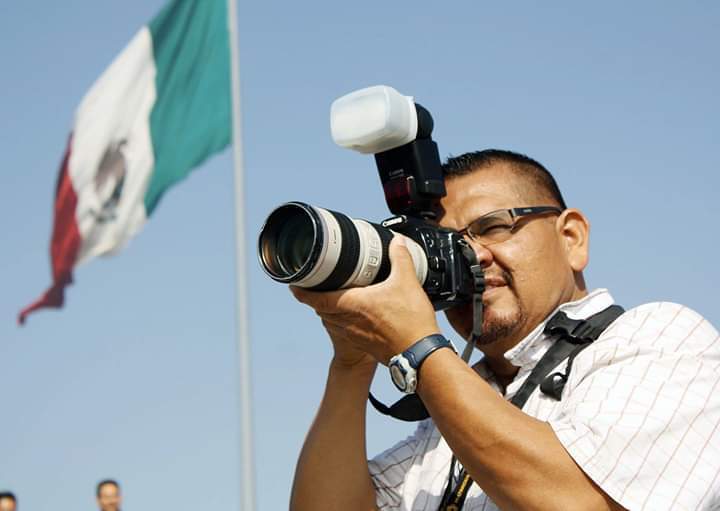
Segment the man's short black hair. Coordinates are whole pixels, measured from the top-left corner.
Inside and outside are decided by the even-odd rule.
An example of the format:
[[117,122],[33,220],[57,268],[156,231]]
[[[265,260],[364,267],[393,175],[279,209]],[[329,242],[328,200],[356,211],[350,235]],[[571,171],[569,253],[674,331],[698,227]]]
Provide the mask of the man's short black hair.
[[506,163],[516,172],[526,178],[548,195],[563,209],[567,207],[557,184],[551,173],[541,164],[535,160],[523,154],[507,150],[493,149],[489,149],[481,151],[469,152],[455,157],[451,156],[442,166],[444,175],[446,179],[469,174],[496,163]]
[[3,491],[1,492],[0,493],[0,499],[4,498],[12,500],[13,502],[17,503],[17,500],[15,496],[12,492],[8,491]]
[[96,490],[96,495],[99,499],[101,489],[103,486],[108,484],[113,485],[119,490],[120,489],[120,485],[119,484],[116,480],[110,479],[104,479],[97,483]]

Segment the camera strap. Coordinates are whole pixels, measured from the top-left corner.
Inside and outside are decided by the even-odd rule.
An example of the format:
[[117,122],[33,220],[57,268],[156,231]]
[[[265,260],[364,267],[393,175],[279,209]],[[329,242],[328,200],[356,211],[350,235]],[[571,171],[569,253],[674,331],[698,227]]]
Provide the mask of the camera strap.
[[[539,385],[542,392],[552,398],[559,401],[571,370],[573,361],[577,355],[599,337],[608,326],[624,313],[624,309],[617,305],[613,305],[584,320],[571,319],[562,311],[557,312],[546,324],[544,332],[549,335],[557,335],[558,339],[547,351],[510,401],[521,410],[532,393]],[[455,479],[456,456],[452,456],[447,485],[438,511],[460,511],[463,505],[473,481],[463,467]],[[565,371],[547,375],[566,358],[568,362]],[[453,480],[458,481],[453,487]]]

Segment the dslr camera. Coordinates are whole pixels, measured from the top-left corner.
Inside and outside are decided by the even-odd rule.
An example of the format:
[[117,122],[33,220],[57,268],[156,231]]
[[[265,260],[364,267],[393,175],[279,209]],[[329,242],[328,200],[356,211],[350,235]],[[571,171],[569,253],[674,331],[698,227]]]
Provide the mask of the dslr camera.
[[430,112],[410,98],[387,86],[375,86],[356,91],[335,100],[331,107],[331,133],[336,144],[366,154],[374,154],[387,205],[394,216],[379,223],[351,218],[344,214],[299,202],[290,202],[280,205],[268,215],[259,235],[258,257],[264,270],[273,280],[317,291],[322,291],[369,285],[384,280],[390,273],[388,246],[395,233],[405,234],[418,279],[436,310],[442,310],[472,301],[479,302],[484,287],[483,276],[472,249],[458,232],[437,226],[435,222],[438,202],[446,193],[437,144],[432,140],[433,120]]

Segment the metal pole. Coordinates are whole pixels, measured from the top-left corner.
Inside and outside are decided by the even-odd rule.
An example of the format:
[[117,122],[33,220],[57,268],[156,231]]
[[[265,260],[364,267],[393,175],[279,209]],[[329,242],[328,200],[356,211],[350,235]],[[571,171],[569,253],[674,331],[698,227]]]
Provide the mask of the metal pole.
[[236,245],[236,306],[237,312],[236,321],[238,356],[240,416],[241,484],[240,507],[241,511],[255,511],[254,464],[254,457],[252,435],[252,418],[249,328],[247,308],[247,278],[245,239],[245,203],[240,98],[239,47],[237,24],[237,7],[236,0],[227,0],[228,25],[231,65],[233,153],[234,167],[234,186]]

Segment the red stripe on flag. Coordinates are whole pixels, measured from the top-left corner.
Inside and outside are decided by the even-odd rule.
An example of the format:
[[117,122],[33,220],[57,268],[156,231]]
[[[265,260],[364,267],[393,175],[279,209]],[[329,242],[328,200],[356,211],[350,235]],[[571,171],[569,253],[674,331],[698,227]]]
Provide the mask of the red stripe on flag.
[[19,312],[18,324],[24,324],[27,315],[41,308],[51,307],[58,308],[64,304],[64,288],[72,282],[72,270],[75,264],[81,241],[80,235],[75,216],[77,204],[77,197],[69,175],[69,160],[71,152],[72,138],[71,133],[58,178],[54,208],[54,224],[50,250],[53,279],[53,284],[39,299]]

